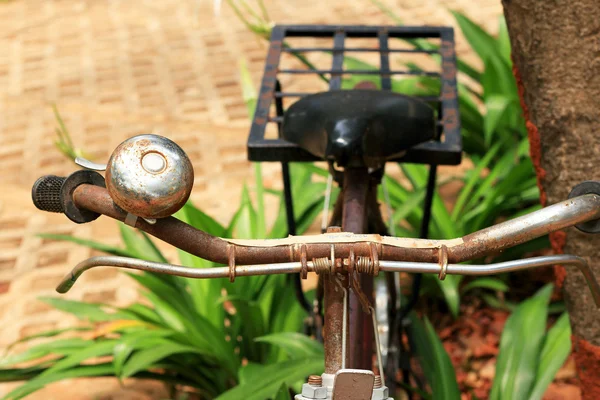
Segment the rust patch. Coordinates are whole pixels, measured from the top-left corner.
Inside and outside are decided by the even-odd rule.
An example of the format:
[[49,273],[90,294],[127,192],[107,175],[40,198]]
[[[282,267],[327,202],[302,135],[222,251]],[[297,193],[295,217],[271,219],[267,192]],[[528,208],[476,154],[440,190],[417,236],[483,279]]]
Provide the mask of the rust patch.
[[[530,155],[537,177],[537,183],[540,193],[540,202],[543,206],[547,206],[547,195],[542,184],[542,180],[546,177],[546,171],[541,165],[541,140],[539,131],[534,123],[530,119],[529,111],[524,99],[525,89],[518,69],[513,61],[513,71],[516,81],[521,105],[526,123],[526,127],[530,144]],[[558,231],[549,234],[552,248],[555,254],[563,254],[566,240],[566,233],[562,231]],[[566,271],[563,266],[557,265],[554,269],[556,289],[555,290],[555,295],[558,295],[566,277]]]
[[598,371],[600,371],[600,346],[597,346],[581,338],[572,335],[572,342],[574,345],[574,354],[576,363],[576,367],[580,382],[580,387],[582,391],[582,399],[587,400],[595,400],[600,399],[600,381],[598,378]]

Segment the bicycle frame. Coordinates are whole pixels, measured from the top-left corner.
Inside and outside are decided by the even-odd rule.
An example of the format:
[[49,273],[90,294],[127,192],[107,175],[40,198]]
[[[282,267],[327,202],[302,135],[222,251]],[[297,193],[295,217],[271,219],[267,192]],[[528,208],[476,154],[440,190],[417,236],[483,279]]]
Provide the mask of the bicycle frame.
[[[341,368],[372,369],[373,341],[374,337],[371,318],[363,309],[355,291],[348,291],[348,317],[347,326],[343,327],[343,315],[344,293],[338,287],[331,274],[323,278],[325,313],[324,339],[325,359],[325,373],[333,374]],[[367,213],[367,199],[370,193],[375,188],[371,184],[367,168],[349,168],[344,171],[343,189],[340,195],[338,203],[332,216],[331,225],[338,225],[341,218],[341,231],[359,234],[367,233],[368,228]],[[373,305],[373,276],[365,274],[361,274],[359,279],[360,287],[369,303]],[[343,346],[343,330],[348,331],[348,338],[347,347]],[[342,286],[351,287],[348,274],[342,280]],[[348,352],[344,358],[348,361],[343,366],[342,359],[343,352]]]

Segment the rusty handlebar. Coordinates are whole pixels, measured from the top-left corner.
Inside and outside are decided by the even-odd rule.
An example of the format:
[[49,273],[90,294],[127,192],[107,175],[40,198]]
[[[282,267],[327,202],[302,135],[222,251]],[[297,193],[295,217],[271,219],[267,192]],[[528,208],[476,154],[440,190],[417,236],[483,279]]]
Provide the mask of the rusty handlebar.
[[[235,248],[235,262],[240,265],[269,264],[299,261],[304,250],[308,260],[330,256],[333,245],[336,257],[347,258],[352,250],[356,256],[371,256],[374,243],[379,259],[393,261],[440,262],[440,248],[446,247],[448,263],[459,263],[501,251],[552,232],[587,221],[600,218],[600,195],[587,194],[558,203],[528,214],[455,239],[443,240],[434,240],[386,237],[378,235],[328,234],[264,240],[236,240],[219,238],[197,229],[173,217],[162,218],[152,224],[140,218],[136,220],[133,226],[198,257],[226,265],[230,261],[232,248]],[[73,199],[77,207],[103,214],[125,223],[127,213],[114,204],[106,189],[94,185],[82,184],[74,190]]]
[[116,206],[105,188],[83,183],[74,189],[72,196],[75,207],[105,215],[133,226],[198,257],[229,266],[204,269],[199,269],[114,256],[93,257],[78,264],[58,285],[57,291],[64,293],[70,289],[81,274],[92,267],[111,266],[203,279],[228,277],[232,281],[238,276],[290,273],[300,273],[305,276],[307,272],[348,272],[354,270],[377,275],[380,271],[399,272],[437,273],[441,280],[448,274],[484,275],[557,264],[577,266],[585,277],[596,305],[600,308],[600,286],[584,258],[568,255],[546,256],[486,265],[462,265],[458,263],[501,251],[557,230],[600,218],[600,195],[585,194],[456,239],[442,240],[431,240],[342,233],[302,236],[265,240],[237,240],[220,238],[197,229],[173,217],[149,221],[139,218],[131,219],[131,215]]

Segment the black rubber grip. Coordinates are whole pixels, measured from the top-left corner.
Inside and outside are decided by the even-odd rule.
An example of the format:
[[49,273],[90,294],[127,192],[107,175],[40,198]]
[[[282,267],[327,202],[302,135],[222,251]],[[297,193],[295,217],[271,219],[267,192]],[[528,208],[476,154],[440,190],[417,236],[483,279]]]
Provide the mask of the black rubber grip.
[[59,213],[63,213],[64,211],[61,199],[61,189],[66,179],[65,177],[60,177],[52,175],[47,175],[39,178],[34,184],[32,188],[32,199],[35,206],[40,210],[45,211]]

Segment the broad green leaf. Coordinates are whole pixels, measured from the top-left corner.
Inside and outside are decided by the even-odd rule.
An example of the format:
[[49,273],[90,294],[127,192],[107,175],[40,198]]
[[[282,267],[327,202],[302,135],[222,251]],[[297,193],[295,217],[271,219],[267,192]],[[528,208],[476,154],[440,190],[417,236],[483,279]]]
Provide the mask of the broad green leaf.
[[488,289],[496,291],[506,292],[509,288],[507,284],[501,280],[497,278],[489,277],[483,277],[481,278],[477,278],[473,280],[467,284],[461,289],[461,293],[466,293],[471,290],[477,288]]
[[552,328],[548,331],[540,354],[538,367],[536,372],[535,383],[531,392],[528,398],[530,400],[538,400],[542,398],[548,386],[552,381],[558,371],[565,362],[571,350],[571,332],[568,315],[567,313],[563,313],[558,319]]
[[5,368],[0,369],[0,382],[6,382],[25,381],[31,379],[39,374],[45,370],[45,368],[38,366],[35,366],[27,368],[5,369]]
[[242,202],[243,206],[242,211],[236,225],[235,225],[234,229],[236,233],[236,237],[247,239],[252,239],[257,238],[257,215],[250,198],[247,186],[244,185],[242,192]]
[[279,333],[275,333],[256,338],[255,341],[268,343],[283,348],[292,359],[299,359],[311,357],[317,357],[323,355],[323,345],[307,336],[296,332],[283,332]]
[[118,341],[113,348],[113,364],[116,376],[122,378],[123,365],[129,356],[137,349],[142,349],[156,346],[160,344],[164,344],[166,337],[173,335],[173,331],[162,329],[158,329],[154,330],[145,330],[133,332],[122,336]]
[[195,206],[189,200],[174,216],[191,225],[196,228],[213,235],[217,236],[221,236],[226,229],[214,219]]
[[393,210],[393,223],[396,224],[403,220],[417,208],[422,204],[425,194],[425,189],[422,188],[409,194],[407,199],[403,202],[398,207]]
[[236,296],[227,296],[220,299],[220,302],[228,301],[235,307],[236,313],[236,317],[241,323],[241,329],[238,334],[242,336],[245,349],[245,354],[250,360],[257,361],[261,361],[264,355],[263,346],[259,346],[253,345],[253,341],[258,337],[264,335],[266,330],[263,316],[260,308],[257,302]]
[[166,327],[169,327],[179,332],[185,332],[185,325],[183,321],[185,317],[177,311],[178,310],[162,299],[156,294],[152,292],[145,292],[141,294],[148,299],[152,304],[156,313],[160,316]]
[[445,300],[448,307],[451,313],[454,317],[458,316],[460,309],[460,297],[459,286],[464,276],[456,275],[447,275],[443,281],[438,279],[437,276],[430,275],[434,279],[435,279],[440,288]]
[[257,93],[251,77],[250,72],[248,68],[247,63],[244,59],[240,59],[239,64],[240,77],[241,81],[242,89],[242,96],[247,108],[249,118],[252,118],[256,108],[257,98]]
[[122,223],[119,223],[119,227],[122,239],[126,247],[126,250],[135,257],[145,260],[159,262],[167,262],[166,259],[160,252],[145,233],[138,231]]
[[509,105],[511,105],[513,101],[509,98],[501,95],[491,95],[485,99],[486,113],[484,123],[484,134],[486,146],[489,146],[492,142],[493,135],[502,123],[502,119],[505,117],[507,112],[510,111]]
[[218,396],[215,400],[238,400],[243,398],[245,400],[263,400],[276,393],[283,383],[290,385],[300,379],[304,379],[309,375],[322,373],[324,367],[322,357],[320,358],[308,358],[301,360],[291,360],[269,365],[262,369],[262,379],[254,380],[238,386]]
[[413,311],[410,318],[411,322],[408,329],[412,332],[411,337],[414,342],[414,348],[419,359],[421,367],[425,376],[431,387],[433,396],[432,400],[459,400],[461,396],[457,383],[455,371],[451,361],[428,318],[421,322]]
[[[472,210],[477,204],[481,205],[483,199],[488,196],[493,192],[493,186],[499,178],[511,173],[515,162],[515,155],[511,152],[507,152],[492,166],[488,175],[480,182],[475,186],[475,190],[468,200],[465,209]],[[479,229],[482,227],[475,226],[473,230]],[[465,214],[462,218],[467,218]]]
[[161,319],[157,313],[152,309],[147,306],[137,303],[135,303],[127,307],[121,309],[122,312],[132,315],[134,319],[143,321],[148,322],[154,324],[161,324]]
[[[198,313],[204,316],[215,326],[222,327],[224,312],[222,308],[214,308],[215,301],[221,296],[221,291],[223,287],[223,279],[185,279],[196,309]],[[198,209],[189,202],[175,215],[181,220],[189,224],[210,234],[217,236],[229,237],[230,235],[225,233],[225,228],[213,219]],[[199,268],[209,268],[214,266],[215,264],[207,260],[202,259],[186,252],[182,250],[178,250],[179,258],[182,265]]]
[[261,378],[263,375],[263,369],[267,366],[265,365],[252,362],[249,362],[239,370],[239,384],[244,385]]
[[40,375],[40,377],[47,377],[66,369],[76,366],[89,359],[112,354],[112,350],[117,342],[116,340],[102,340],[97,342],[91,342],[88,346],[77,351],[58,361]]
[[257,237],[261,238],[266,236],[266,219],[265,215],[264,192],[264,188],[263,181],[261,163],[254,163],[254,168],[256,187],[257,213]]
[[73,327],[58,329],[51,330],[23,337],[10,344],[5,350],[6,354],[7,353],[18,344],[41,338],[46,338],[55,337],[67,332],[77,332],[88,331],[92,329],[91,327],[81,326],[83,327]]
[[196,353],[201,354],[197,348],[196,348],[175,343],[165,343],[135,352],[125,363],[122,370],[121,378],[124,379],[133,375],[138,372],[152,367],[157,362],[172,355],[184,353]]
[[510,68],[501,58],[496,55],[491,54],[483,60],[485,68],[481,79],[481,83],[484,93],[484,100],[487,102],[493,96],[501,96],[511,100],[518,101],[518,94],[515,79]]
[[289,400],[290,396],[289,390],[287,385],[284,383],[282,383],[276,394],[274,398],[274,400]]
[[460,12],[452,11],[452,13],[461,29],[462,32],[472,48],[479,56],[483,60],[484,60],[491,56],[499,57],[499,52],[496,44],[496,40],[473,21]]
[[79,338],[72,338],[70,339],[59,339],[33,346],[23,352],[7,356],[0,359],[0,367],[8,366],[22,363],[44,357],[52,354],[59,355],[66,355],[78,350],[88,347],[92,342]]
[[490,394],[490,400],[515,399],[526,399],[533,387],[538,369],[538,362],[542,349],[546,329],[547,309],[553,287],[549,284],[542,288],[532,297],[521,303],[508,318],[502,333],[496,367],[496,374]]
[[499,16],[497,43],[498,51],[501,56],[505,61],[508,65],[512,65],[511,54],[511,46],[505,17],[503,15]]
[[180,313],[188,318],[192,318],[196,313],[192,299],[190,297],[188,292],[172,285],[162,279],[163,275],[149,273],[139,274],[128,273],[129,277],[133,279],[152,293],[163,300],[167,302],[172,306],[176,308]]
[[98,365],[89,365],[81,366],[63,371],[61,371],[47,375],[41,374],[15,389],[6,395],[2,400],[16,400],[21,399],[53,382],[69,379],[81,377],[109,376],[113,374],[113,367],[109,364],[100,364]]
[[501,147],[501,144],[496,144],[474,168],[473,170],[469,171],[470,176],[461,190],[456,201],[451,215],[451,219],[456,222],[458,222],[460,214],[466,202],[472,194],[472,190],[481,178],[481,174],[486,167],[487,167]]
[[508,311],[512,311],[516,308],[517,304],[505,300],[501,300],[496,296],[489,293],[483,293],[481,296],[482,300],[491,307],[499,309]]
[[68,235],[64,235],[43,233],[38,235],[40,237],[54,240],[71,242],[113,255],[119,256],[130,257],[135,256],[130,252],[124,249],[94,241],[80,238]]
[[[100,322],[123,319],[128,319],[128,315],[117,310],[110,306],[103,304],[97,304],[47,297],[40,297],[39,300],[48,304],[55,308],[65,312],[70,313],[83,320],[87,320],[91,322]],[[109,310],[115,312],[108,312]]]

